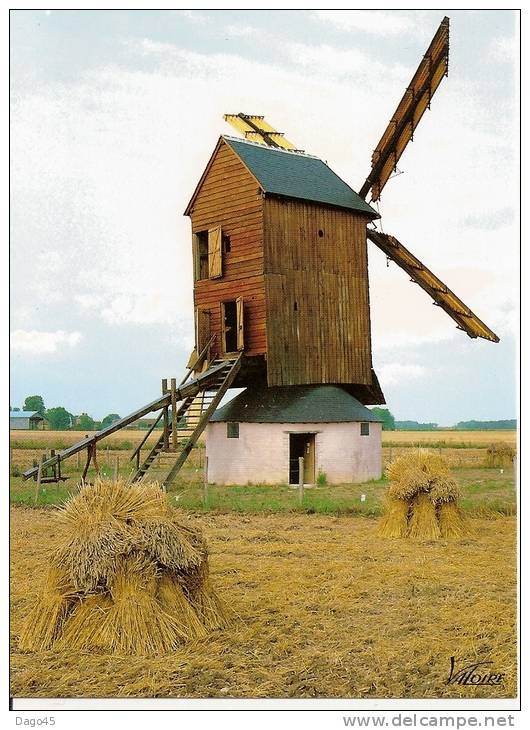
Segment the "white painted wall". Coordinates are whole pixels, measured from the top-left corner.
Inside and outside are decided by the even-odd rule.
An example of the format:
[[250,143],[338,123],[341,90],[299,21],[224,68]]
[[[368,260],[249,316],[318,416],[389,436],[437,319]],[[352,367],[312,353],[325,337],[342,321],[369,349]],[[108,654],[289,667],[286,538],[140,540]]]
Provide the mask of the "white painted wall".
[[316,474],[320,471],[326,474],[328,484],[360,482],[380,478],[382,467],[381,436],[382,427],[381,423],[370,423],[370,435],[360,436],[360,423],[272,424],[239,423],[239,439],[227,438],[227,423],[209,423],[206,430],[206,455],[208,459],[208,482],[220,484],[287,484],[289,472],[289,432],[316,432],[315,444]]

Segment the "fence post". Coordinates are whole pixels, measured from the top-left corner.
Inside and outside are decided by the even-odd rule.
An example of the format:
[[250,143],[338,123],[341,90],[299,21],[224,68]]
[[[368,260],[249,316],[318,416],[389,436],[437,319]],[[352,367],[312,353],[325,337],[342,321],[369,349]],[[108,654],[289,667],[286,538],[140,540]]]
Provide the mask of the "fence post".
[[205,457],[204,464],[203,492],[203,505],[206,510],[208,506],[208,457]]
[[172,450],[173,452],[177,451],[177,444],[178,440],[177,431],[177,409],[176,386],[176,379],[172,377],[170,381],[171,387],[171,407],[172,423],[171,427],[172,431]]
[[301,506],[303,502],[304,492],[304,457],[299,457],[299,487],[298,491],[299,503]]

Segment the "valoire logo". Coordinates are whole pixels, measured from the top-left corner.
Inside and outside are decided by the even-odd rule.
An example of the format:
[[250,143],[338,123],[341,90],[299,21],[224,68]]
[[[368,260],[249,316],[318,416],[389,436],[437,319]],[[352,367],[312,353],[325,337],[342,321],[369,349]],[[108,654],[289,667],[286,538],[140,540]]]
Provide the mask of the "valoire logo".
[[477,686],[495,686],[503,683],[505,675],[504,673],[493,673],[489,669],[485,669],[486,665],[492,665],[493,661],[484,661],[471,663],[467,665],[457,669],[455,658],[453,655],[450,660],[450,673],[446,684],[453,684]]

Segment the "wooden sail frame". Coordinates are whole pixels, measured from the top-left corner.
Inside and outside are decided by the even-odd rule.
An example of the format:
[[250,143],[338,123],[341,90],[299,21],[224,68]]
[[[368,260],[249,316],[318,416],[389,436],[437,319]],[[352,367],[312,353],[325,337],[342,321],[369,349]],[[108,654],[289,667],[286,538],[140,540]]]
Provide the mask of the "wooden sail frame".
[[301,152],[295,145],[285,138],[284,133],[279,132],[266,121],[262,115],[249,115],[242,113],[236,114],[225,114],[224,119],[238,131],[242,133],[247,140],[272,147]]
[[381,192],[396,166],[409,141],[413,139],[414,132],[426,109],[430,107],[431,100],[442,79],[448,74],[449,54],[449,17],[444,17],[395,112],[372,155],[372,168],[358,195],[365,199],[371,189],[371,201],[376,201],[380,199]]
[[412,280],[431,296],[435,304],[443,309],[457,324],[458,328],[466,332],[471,339],[479,337],[494,342],[499,342],[499,337],[466,306],[452,291],[415,256],[394,237],[368,228],[367,236],[374,243],[391,259],[410,276]]

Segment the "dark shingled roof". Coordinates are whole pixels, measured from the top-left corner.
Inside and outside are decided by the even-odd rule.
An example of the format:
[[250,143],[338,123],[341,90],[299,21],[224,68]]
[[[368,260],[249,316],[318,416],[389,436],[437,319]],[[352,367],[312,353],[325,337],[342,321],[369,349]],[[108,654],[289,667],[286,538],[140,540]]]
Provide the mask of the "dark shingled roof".
[[262,387],[245,390],[226,405],[216,410],[211,419],[212,422],[232,421],[262,423],[322,423],[368,421],[377,422],[382,421],[373,412],[364,406],[354,397],[340,387],[331,385],[303,385],[305,386]]
[[320,159],[307,155],[278,149],[226,136],[222,136],[224,140],[231,147],[259,182],[265,193],[273,194],[327,204],[332,206],[350,209],[367,215],[372,218],[380,218],[379,214],[368,204]]

